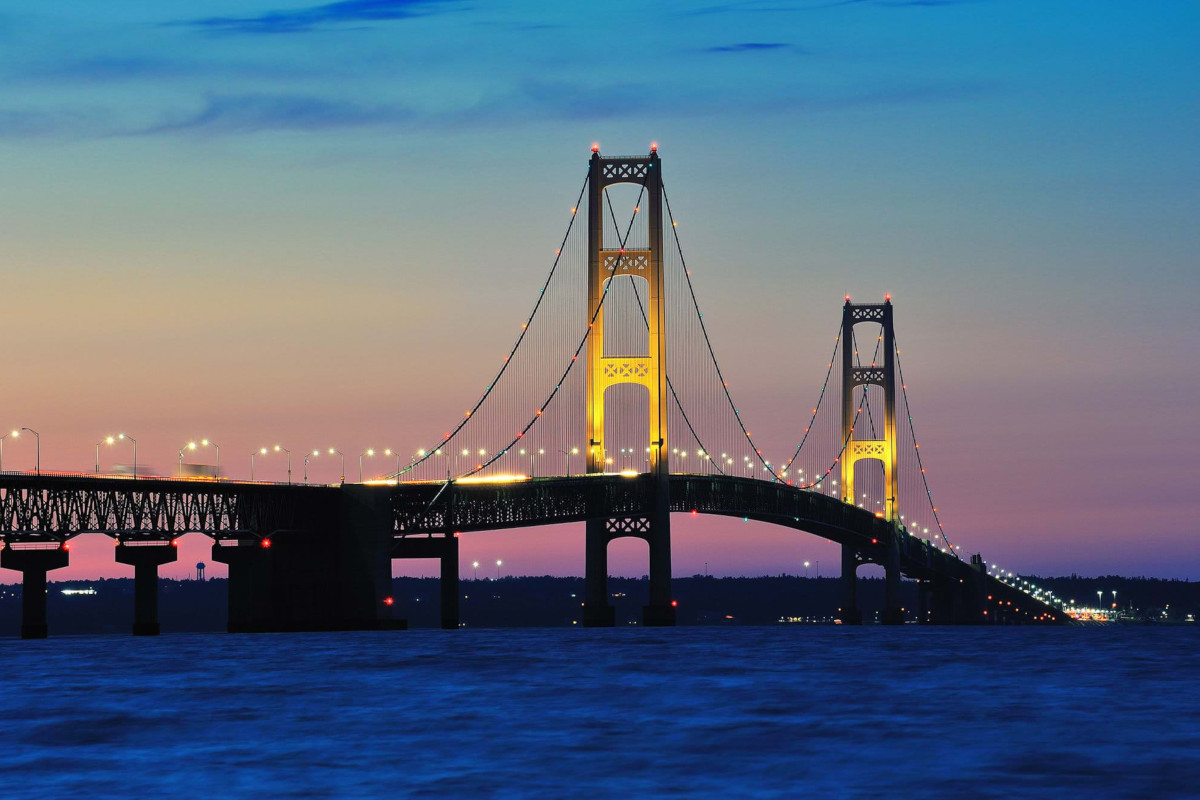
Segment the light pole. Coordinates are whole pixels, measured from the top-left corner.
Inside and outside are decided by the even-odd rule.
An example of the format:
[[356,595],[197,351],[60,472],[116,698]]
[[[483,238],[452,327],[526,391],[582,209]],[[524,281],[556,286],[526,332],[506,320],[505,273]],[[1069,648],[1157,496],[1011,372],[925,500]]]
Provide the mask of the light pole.
[[219,480],[220,476],[220,460],[219,447],[216,443],[206,439],[201,439],[201,446],[213,446],[215,453],[214,478]]
[[384,450],[384,456],[395,456],[396,462],[396,482],[398,486],[400,482],[400,467],[401,459],[398,452],[394,452],[390,447]]
[[[202,439],[198,445],[194,440],[189,443],[179,450],[179,473],[182,477],[182,464],[183,450],[185,449],[195,452],[199,446],[205,447],[210,446],[214,447],[216,454],[216,463],[214,469],[214,477],[219,479],[219,446],[207,439]],[[252,463],[252,480],[253,478],[253,461]]]
[[[117,440],[129,440],[133,445],[133,479],[136,480],[137,474],[137,441],[132,436],[122,433],[115,437],[109,436],[102,442],[112,446]],[[97,445],[96,468],[96,472],[99,472],[98,456],[99,448],[99,444]]]
[[257,452],[251,452],[250,455],[251,463],[250,478],[251,482],[255,480],[255,458],[257,454],[266,455],[267,449],[264,447]]
[[474,576],[474,580],[478,581],[478,569],[480,565],[479,561],[473,561]]
[[497,571],[497,582],[500,578],[500,568],[502,565],[502,560],[497,559],[496,563]]
[[564,455],[566,464],[566,476],[571,477],[570,464],[570,457],[574,454],[578,454],[578,447],[572,447],[569,451],[562,449],[558,451]]
[[3,471],[3,444],[4,440],[11,436],[15,438],[19,438],[19,431],[14,429],[14,430],[0,437],[0,471]]
[[3,439],[10,435],[18,439],[21,431],[27,431],[31,433],[35,436],[36,444],[36,474],[40,476],[40,437],[39,433],[31,428],[22,426],[19,430],[15,429],[3,437],[0,437],[0,470],[2,470],[2,447]]
[[808,570],[810,565],[810,561],[805,561],[804,560],[803,565],[805,569],[805,577],[807,580],[808,576]]
[[1098,608],[1103,608],[1103,590],[1097,590],[1098,600]]
[[292,455],[290,450],[279,445],[274,445],[274,452],[283,452],[287,454],[287,464],[288,462],[287,472],[288,478],[287,482],[290,486],[292,482]]
[[1113,600],[1113,606],[1115,610],[1117,606],[1117,590],[1112,590]]
[[[310,458],[310,454],[306,453],[303,462],[303,483],[308,484],[308,473],[307,471]],[[311,457],[314,458],[319,456],[319,451],[315,449],[311,452]]]
[[358,455],[358,481],[361,485],[363,481],[363,456],[374,457],[375,451],[369,448]]
[[101,445],[105,443],[106,439],[103,439],[95,444],[95,460],[94,471],[96,475],[99,475],[100,470],[99,463],[99,449]]
[[343,486],[345,482],[344,453],[341,451],[332,447],[328,449],[328,454],[331,455],[337,454],[340,458],[340,482]]

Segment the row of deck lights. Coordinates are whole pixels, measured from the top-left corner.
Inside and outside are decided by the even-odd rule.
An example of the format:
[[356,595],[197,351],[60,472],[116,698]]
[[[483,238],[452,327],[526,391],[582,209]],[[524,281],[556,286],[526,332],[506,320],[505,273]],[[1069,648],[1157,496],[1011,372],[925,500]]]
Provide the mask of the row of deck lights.
[[[133,477],[137,478],[137,439],[125,432],[107,437],[95,443],[94,472],[100,474],[100,447],[106,445],[112,446],[121,441],[131,442],[133,449]],[[188,451],[194,452],[201,448],[212,447],[215,453],[214,475],[220,477],[220,445],[208,439],[190,441],[178,450],[178,474],[182,477],[184,453]],[[288,483],[292,482],[292,453],[290,449],[277,444],[271,448],[263,447],[250,454],[250,479],[255,480],[256,457],[265,456],[272,452],[286,454]],[[400,453],[388,447],[381,452],[369,447],[358,455],[358,482],[363,480],[363,459],[381,455],[396,458],[395,471],[398,479],[402,464]],[[22,427],[0,437],[0,471],[3,471],[3,442],[10,437],[19,438],[21,431],[27,431],[35,436],[37,443],[37,474],[40,474],[40,434],[31,428]],[[544,448],[531,449],[521,448],[517,455],[530,458],[530,476],[536,476],[536,459],[547,454]],[[424,449],[418,450],[410,462],[409,471],[430,456],[442,456],[444,451],[440,448],[431,452]],[[580,453],[578,446],[569,449],[557,449],[565,458],[566,477],[571,477],[571,457]],[[455,473],[462,473],[460,457],[467,460],[467,468],[470,469],[471,449],[464,448],[455,453]],[[303,482],[308,483],[308,464],[322,454],[318,448],[304,454]],[[345,453],[331,446],[326,452],[329,456],[337,455],[340,459],[340,481],[345,483]],[[622,460],[621,467],[627,462],[631,468],[634,448],[621,448],[619,452]],[[481,448],[477,450],[478,460],[474,466],[478,470],[488,458],[488,450]],[[678,458],[681,468],[689,452],[674,447],[670,455]],[[726,475],[732,473],[734,458],[723,452],[720,457],[727,467]],[[713,457],[702,449],[693,454],[704,463],[711,463]],[[755,472],[755,464],[747,454],[742,460],[746,471]],[[832,479],[829,493],[837,495],[837,481]],[[767,461],[763,471],[772,473],[772,480],[778,480]],[[606,465],[614,465],[614,459],[608,456],[605,460]],[[805,470],[797,469],[797,476],[803,476]],[[814,484],[818,489],[823,479],[819,479]],[[779,477],[786,478],[788,472],[784,471]],[[649,454],[651,448],[647,447],[644,452]]]
[[[1001,582],[1018,590],[1039,601],[1062,608],[1064,604],[1063,600],[1055,595],[1052,591],[1042,589],[1019,576],[1014,576],[1013,572],[1007,572],[1002,568],[996,565],[990,565],[988,569],[990,575]],[[1114,590],[1114,601],[1116,594]]]

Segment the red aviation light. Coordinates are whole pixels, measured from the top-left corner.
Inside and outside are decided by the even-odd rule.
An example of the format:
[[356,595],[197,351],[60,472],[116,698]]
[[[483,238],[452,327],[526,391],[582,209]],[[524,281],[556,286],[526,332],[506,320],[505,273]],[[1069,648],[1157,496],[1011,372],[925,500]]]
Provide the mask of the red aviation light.
[[674,608],[678,608],[678,601],[676,600],[672,600],[670,605]]
[[890,293],[885,293],[885,302],[890,302],[891,298],[891,297]]
[[392,606],[394,603],[394,598],[390,596],[383,598],[384,605],[388,606]]
[[653,141],[650,145],[650,150],[652,153],[657,151],[657,143]]
[[261,540],[260,545],[263,549],[268,549],[272,546],[272,542],[269,538],[265,538]]
[[600,148],[598,143],[594,142],[591,146],[591,151],[594,153],[598,153]]

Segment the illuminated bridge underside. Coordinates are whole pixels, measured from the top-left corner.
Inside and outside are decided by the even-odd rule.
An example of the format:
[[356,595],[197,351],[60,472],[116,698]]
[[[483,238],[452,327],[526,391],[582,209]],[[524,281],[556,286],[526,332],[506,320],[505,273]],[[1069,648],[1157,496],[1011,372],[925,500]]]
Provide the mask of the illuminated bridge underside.
[[[481,531],[583,521],[588,519],[639,518],[651,514],[654,497],[653,477],[647,474],[632,478],[608,475],[542,479],[496,484],[457,484],[438,495],[441,486],[429,484],[393,488],[396,536],[440,536],[455,532]],[[868,561],[881,561],[893,537],[897,537],[902,570],[911,577],[951,576],[970,567],[917,537],[909,536],[889,522],[834,498],[782,484],[741,477],[704,475],[671,475],[671,511],[719,515],[751,519],[800,530],[861,549]]]

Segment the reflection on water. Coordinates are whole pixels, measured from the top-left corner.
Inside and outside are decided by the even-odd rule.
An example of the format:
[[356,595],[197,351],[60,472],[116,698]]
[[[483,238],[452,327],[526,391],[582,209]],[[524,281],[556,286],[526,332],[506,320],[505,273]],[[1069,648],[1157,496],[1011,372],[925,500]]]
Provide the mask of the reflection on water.
[[16,797],[174,796],[179,797],[791,797],[803,793],[832,797],[1124,798],[1195,797],[1200,790],[1200,698],[1195,661],[1200,634],[1189,628],[1031,629],[929,629],[907,626],[901,629],[779,628],[632,630],[480,630],[277,635],[168,635],[155,639],[67,636],[40,642],[1,641],[0,795]]

